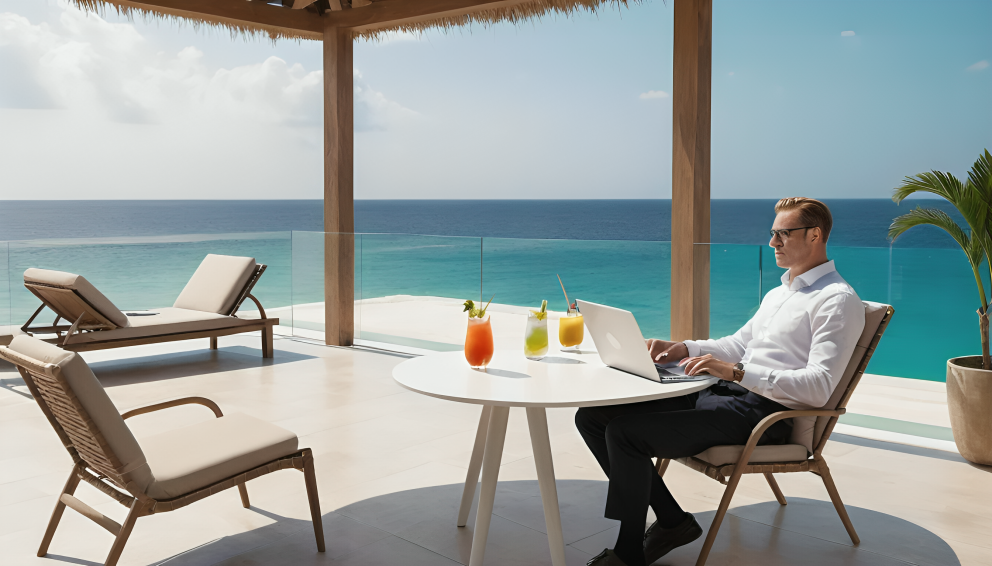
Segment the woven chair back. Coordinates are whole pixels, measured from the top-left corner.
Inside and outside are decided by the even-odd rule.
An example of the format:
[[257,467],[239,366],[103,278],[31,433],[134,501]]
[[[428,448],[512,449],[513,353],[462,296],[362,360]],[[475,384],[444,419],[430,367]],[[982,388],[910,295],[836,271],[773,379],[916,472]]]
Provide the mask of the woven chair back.
[[7,347],[0,347],[0,357],[16,366],[29,389],[75,463],[81,463],[126,489],[127,479],[123,477],[126,470],[108,442],[69,385],[59,365],[42,362],[26,356]]

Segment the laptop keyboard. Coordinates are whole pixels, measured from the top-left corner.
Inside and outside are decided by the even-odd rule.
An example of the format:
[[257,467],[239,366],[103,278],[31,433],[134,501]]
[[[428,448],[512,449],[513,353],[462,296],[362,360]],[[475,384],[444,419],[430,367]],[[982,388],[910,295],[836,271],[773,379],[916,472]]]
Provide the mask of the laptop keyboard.
[[696,375],[698,376],[681,375],[675,374],[662,367],[656,365],[656,367],[660,380],[664,383],[692,382],[710,379],[713,376],[707,375]]

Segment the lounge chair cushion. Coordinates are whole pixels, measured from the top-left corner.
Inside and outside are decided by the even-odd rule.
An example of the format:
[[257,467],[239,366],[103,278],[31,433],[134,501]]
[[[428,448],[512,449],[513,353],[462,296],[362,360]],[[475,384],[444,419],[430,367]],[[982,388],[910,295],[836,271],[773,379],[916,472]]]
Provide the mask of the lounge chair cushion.
[[[801,462],[808,458],[806,446],[795,444],[786,444],[784,445],[767,445],[757,446],[753,452],[749,461],[751,463],[784,462]],[[712,447],[694,457],[715,466],[737,463],[745,446],[729,446]]]
[[117,471],[122,473],[130,471],[137,488],[143,489],[151,482],[151,477],[144,453],[115,406],[87,364],[77,353],[66,351],[30,336],[17,336],[10,342],[9,349],[23,356],[45,363],[57,365],[72,391],[94,423],[96,428],[103,436],[110,449],[123,466]]
[[175,498],[195,491],[298,451],[298,439],[295,434],[273,424],[242,414],[234,413],[142,439],[140,443],[147,457],[154,480],[145,491],[150,497],[160,500]]
[[195,310],[168,307],[144,312],[132,312],[127,327],[110,330],[83,333],[72,336],[69,342],[73,344],[111,340],[130,339],[173,334],[212,330],[242,326],[258,322],[255,320],[248,320]]
[[12,339],[16,337],[24,334],[19,327],[13,326],[0,326],[0,346],[5,346],[11,343]]
[[[24,283],[37,283],[75,290],[81,296],[103,317],[119,327],[127,326],[128,318],[111,301],[82,276],[65,272],[34,268],[28,268],[24,274]],[[76,312],[72,305],[57,305],[51,305],[65,310],[56,310],[72,324],[79,315],[74,316],[70,313]],[[54,296],[50,301],[55,302]]]
[[226,315],[230,313],[240,293],[246,285],[256,266],[255,258],[208,254],[201,263],[175,302],[173,307]]

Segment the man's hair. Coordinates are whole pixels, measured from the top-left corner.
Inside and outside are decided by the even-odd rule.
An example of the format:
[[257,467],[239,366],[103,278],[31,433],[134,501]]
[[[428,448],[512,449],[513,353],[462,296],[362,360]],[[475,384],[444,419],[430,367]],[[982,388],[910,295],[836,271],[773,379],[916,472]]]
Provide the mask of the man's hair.
[[823,233],[824,243],[828,241],[832,225],[832,216],[828,207],[820,201],[814,199],[803,197],[791,197],[782,199],[776,204],[774,209],[777,214],[785,211],[800,210],[800,224],[809,227],[819,227]]

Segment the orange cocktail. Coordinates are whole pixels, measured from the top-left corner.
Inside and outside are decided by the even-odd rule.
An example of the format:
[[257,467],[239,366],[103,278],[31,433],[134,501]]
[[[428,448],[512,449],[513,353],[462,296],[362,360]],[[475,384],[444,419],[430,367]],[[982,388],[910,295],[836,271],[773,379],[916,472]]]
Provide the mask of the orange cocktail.
[[582,343],[584,336],[584,324],[582,315],[573,311],[566,316],[559,319],[559,341],[563,347],[572,347],[577,346]]
[[493,335],[490,321],[490,317],[481,318],[469,317],[465,342],[465,356],[470,366],[477,368],[482,367],[486,367],[493,357],[494,351]]

